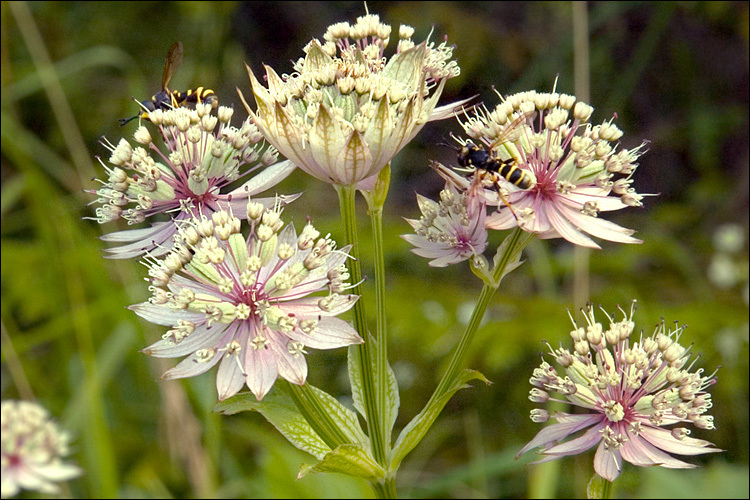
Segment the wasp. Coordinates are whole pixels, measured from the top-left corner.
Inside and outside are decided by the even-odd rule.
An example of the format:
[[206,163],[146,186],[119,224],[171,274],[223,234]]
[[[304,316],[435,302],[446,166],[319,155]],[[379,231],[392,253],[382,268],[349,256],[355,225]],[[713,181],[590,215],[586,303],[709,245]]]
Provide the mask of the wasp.
[[493,188],[506,206],[510,206],[503,193],[508,193],[501,184],[502,179],[524,190],[528,190],[536,183],[532,173],[519,167],[515,158],[501,159],[496,153],[499,146],[510,141],[514,133],[517,133],[518,128],[526,122],[526,116],[520,116],[506,126],[502,132],[492,144],[486,148],[476,144],[470,140],[458,141],[463,145],[459,148],[443,143],[458,152],[458,162],[466,176],[472,178],[472,189],[485,188]]
[[215,108],[218,104],[218,99],[213,90],[202,87],[181,92],[177,90],[169,90],[168,86],[172,77],[183,61],[183,50],[182,43],[177,40],[169,49],[165,62],[160,91],[147,100],[136,101],[143,110],[133,117],[119,120],[121,127],[136,118],[149,120],[149,113],[158,109],[163,110],[172,109],[189,104],[197,104],[203,102],[210,104]]
[[496,174],[512,184],[524,190],[530,189],[533,185],[533,181],[529,172],[518,167],[515,158],[506,159],[504,160],[494,157],[490,152],[468,140],[467,140],[459,152],[458,162],[462,167],[473,169],[469,172],[479,177],[483,185],[487,181],[491,181],[493,185],[498,186],[498,180],[494,174]]

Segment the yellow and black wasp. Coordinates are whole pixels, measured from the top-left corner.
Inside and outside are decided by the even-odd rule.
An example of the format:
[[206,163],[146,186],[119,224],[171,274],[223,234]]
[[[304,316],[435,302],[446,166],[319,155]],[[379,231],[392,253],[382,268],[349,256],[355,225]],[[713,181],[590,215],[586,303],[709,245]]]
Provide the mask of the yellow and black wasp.
[[182,43],[177,41],[170,47],[166,57],[162,80],[161,90],[149,99],[139,102],[135,99],[143,110],[132,118],[120,119],[120,126],[124,125],[136,118],[149,120],[149,113],[158,109],[163,110],[171,109],[190,104],[209,103],[215,108],[218,104],[218,99],[213,90],[202,87],[181,92],[177,90],[169,90],[168,85],[172,77],[181,64],[183,57],[183,50]]
[[472,175],[477,183],[484,187],[493,187],[500,193],[500,186],[499,182],[501,178],[523,190],[528,190],[535,184],[531,173],[518,167],[516,158],[503,159],[499,158],[496,153],[497,147],[508,141],[517,131],[518,127],[526,122],[526,116],[521,116],[506,126],[504,130],[492,144],[487,149],[474,143],[470,140],[466,140],[458,151],[458,164],[464,168],[467,174]]
[[501,182],[507,182],[523,190],[530,190],[536,183],[533,173],[519,167],[516,158],[502,159],[498,154],[499,149],[504,144],[515,140],[513,136],[519,132],[519,128],[526,123],[526,116],[520,116],[508,124],[492,144],[487,147],[475,144],[472,140],[457,140],[462,146],[459,148],[443,143],[458,152],[457,162],[463,168],[455,169],[462,172],[471,180],[470,191],[477,192],[481,189],[493,189],[502,203],[509,208],[515,216],[515,212],[507,198],[508,192]]

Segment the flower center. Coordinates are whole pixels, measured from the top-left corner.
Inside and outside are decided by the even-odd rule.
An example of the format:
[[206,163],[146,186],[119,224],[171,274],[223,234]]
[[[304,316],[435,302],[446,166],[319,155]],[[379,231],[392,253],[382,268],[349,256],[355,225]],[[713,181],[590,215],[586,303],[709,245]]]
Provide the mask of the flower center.
[[613,400],[610,400],[602,405],[602,409],[607,418],[612,422],[619,422],[624,418],[625,414],[623,407],[621,404]]

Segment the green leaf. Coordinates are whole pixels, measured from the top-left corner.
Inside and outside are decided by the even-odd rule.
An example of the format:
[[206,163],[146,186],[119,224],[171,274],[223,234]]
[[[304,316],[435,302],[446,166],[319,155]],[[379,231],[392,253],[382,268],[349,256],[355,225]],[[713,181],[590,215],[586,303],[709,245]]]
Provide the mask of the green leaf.
[[467,382],[474,379],[478,379],[483,381],[488,384],[490,383],[482,374],[477,371],[468,369],[462,371],[451,384],[444,393],[430,400],[427,406],[403,429],[396,442],[393,452],[393,457],[391,463],[391,469],[396,470],[402,461],[410,451],[414,449],[427,432],[445,405],[456,392],[460,389],[470,387]]
[[[363,391],[363,378],[361,368],[360,349],[355,345],[350,345],[348,349],[348,355],[347,360],[349,376],[351,386],[353,403],[354,408],[367,420],[364,402],[365,398]],[[374,341],[370,335],[368,342]]]
[[330,449],[312,429],[305,419],[299,412],[291,398],[276,386],[259,402],[252,393],[241,393],[219,403],[214,407],[214,411],[230,415],[250,410],[259,412],[288,440],[297,448],[310,454],[319,459],[323,459]]
[[345,444],[328,453],[319,463],[312,465],[303,465],[296,478],[300,479],[310,473],[331,472],[343,473],[352,476],[361,477],[371,481],[380,479],[384,477],[385,473],[384,469],[372,458],[366,445],[360,444]]
[[611,483],[594,472],[587,486],[587,498],[592,499],[603,499],[610,498],[611,488]]
[[390,435],[395,425],[400,405],[400,401],[399,390],[396,378],[392,369],[389,364],[387,367],[387,379],[388,385],[386,388],[386,400],[388,407],[385,411],[388,416],[386,432],[388,437],[388,442],[390,442]]
[[390,163],[388,163],[380,172],[376,181],[375,186],[372,192],[374,208],[382,208],[384,205],[388,194],[391,177]]
[[343,406],[337,399],[325,392],[313,386],[308,384],[309,388],[315,393],[319,400],[325,407],[329,416],[331,416],[337,426],[344,431],[348,438],[353,443],[360,443],[364,444],[369,443],[369,439],[360,426],[356,413]]
[[470,260],[470,268],[473,274],[480,278],[483,282],[489,286],[495,287],[493,280],[492,275],[489,268],[489,264],[486,259],[483,255],[474,255]]
[[[356,410],[367,420],[367,417],[364,405],[364,399],[362,377],[360,369],[359,351],[356,346],[349,346],[348,365],[352,393],[353,403]],[[399,389],[395,375],[391,367],[387,366],[388,374],[387,374],[386,401],[387,407],[385,411],[388,417],[386,432],[390,433],[394,427],[400,405]],[[377,368],[375,360],[371,360],[371,367],[375,380],[377,380]],[[370,335],[368,342],[370,342],[375,350],[377,341]]]
[[[372,214],[377,211],[381,213],[387,197],[390,183],[391,176],[390,161],[382,168],[375,179],[372,189],[368,190],[363,188],[364,182],[359,183],[358,188],[368,204],[368,213]],[[371,178],[367,180],[369,182]]]
[[[524,262],[521,259],[522,252],[517,249],[517,234],[514,232],[504,239],[498,248],[493,258],[493,271],[499,266],[505,266],[500,276],[494,277],[496,270],[493,274],[493,279],[494,283],[490,286],[497,288],[504,277],[517,268]],[[509,251],[516,252],[506,256]]]

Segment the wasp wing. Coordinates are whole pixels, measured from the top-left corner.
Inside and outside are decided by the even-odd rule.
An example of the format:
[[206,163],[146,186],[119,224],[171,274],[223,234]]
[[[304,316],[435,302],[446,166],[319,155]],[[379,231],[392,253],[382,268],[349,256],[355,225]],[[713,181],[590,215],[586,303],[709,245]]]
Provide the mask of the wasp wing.
[[170,47],[166,58],[165,63],[162,81],[162,89],[169,94],[168,85],[172,77],[181,64],[183,59],[183,47],[181,42],[177,41]]

